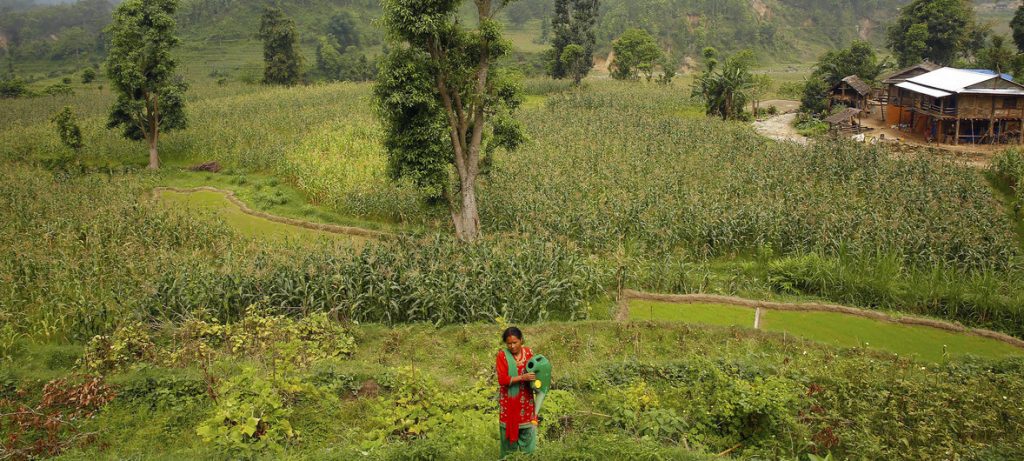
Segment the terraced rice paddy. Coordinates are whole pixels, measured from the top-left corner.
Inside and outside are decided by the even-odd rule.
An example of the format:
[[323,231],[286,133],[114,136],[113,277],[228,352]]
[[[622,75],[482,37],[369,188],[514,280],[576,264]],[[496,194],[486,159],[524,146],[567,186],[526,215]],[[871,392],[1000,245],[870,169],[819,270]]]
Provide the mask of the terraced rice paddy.
[[[786,334],[813,341],[843,347],[861,347],[913,356],[926,361],[938,362],[949,356],[972,355],[995,359],[1011,357],[1024,357],[1024,350],[999,341],[972,335],[951,332],[929,327],[897,324],[832,312],[801,312],[762,310],[761,329],[765,331]],[[755,319],[755,309],[719,304],[690,304],[668,303],[635,300],[630,302],[630,319],[635,320],[673,321],[693,324],[749,328],[753,327]]]

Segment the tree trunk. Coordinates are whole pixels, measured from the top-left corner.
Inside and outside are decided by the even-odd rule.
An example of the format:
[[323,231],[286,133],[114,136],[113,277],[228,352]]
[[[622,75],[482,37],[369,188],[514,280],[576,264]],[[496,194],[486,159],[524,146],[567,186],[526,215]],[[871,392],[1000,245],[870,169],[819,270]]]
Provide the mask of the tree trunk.
[[150,158],[148,168],[152,170],[158,170],[160,165],[157,148],[158,137],[159,133],[159,119],[158,96],[154,95],[153,100],[152,110],[147,110],[148,113],[149,131],[147,138],[149,142],[149,150]]
[[152,170],[158,170],[160,165],[157,148],[156,136],[149,136],[149,164],[148,168]]
[[457,238],[465,242],[474,242],[481,236],[479,215],[475,191],[475,177],[473,178],[467,178],[461,181],[462,184],[460,193],[461,205],[458,209],[453,209],[452,216],[456,231]]

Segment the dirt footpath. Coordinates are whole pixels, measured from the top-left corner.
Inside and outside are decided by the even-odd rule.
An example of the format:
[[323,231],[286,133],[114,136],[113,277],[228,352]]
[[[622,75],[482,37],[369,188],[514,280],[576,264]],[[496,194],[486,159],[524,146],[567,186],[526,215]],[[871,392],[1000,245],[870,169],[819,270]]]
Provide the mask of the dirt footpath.
[[777,116],[761,121],[756,121],[754,124],[755,131],[763,136],[780,141],[788,141],[803,145],[808,145],[808,139],[797,132],[793,125],[793,123],[797,116],[794,112]]

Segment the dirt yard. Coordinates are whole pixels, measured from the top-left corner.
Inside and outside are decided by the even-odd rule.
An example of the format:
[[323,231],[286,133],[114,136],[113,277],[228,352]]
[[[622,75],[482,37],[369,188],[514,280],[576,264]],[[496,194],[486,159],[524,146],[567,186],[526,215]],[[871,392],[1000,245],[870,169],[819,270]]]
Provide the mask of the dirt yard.
[[754,129],[758,133],[773,140],[794,142],[803,145],[808,145],[808,138],[799,134],[793,126],[793,122],[798,115],[794,113],[786,113],[766,120],[754,122]]

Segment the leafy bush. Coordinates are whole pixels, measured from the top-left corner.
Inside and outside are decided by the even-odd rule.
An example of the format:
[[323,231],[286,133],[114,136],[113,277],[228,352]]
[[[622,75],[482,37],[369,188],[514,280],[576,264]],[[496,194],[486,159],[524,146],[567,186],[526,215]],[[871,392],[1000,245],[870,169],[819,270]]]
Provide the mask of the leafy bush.
[[289,419],[292,411],[285,406],[285,399],[271,381],[253,368],[244,368],[242,373],[225,381],[217,389],[218,399],[212,416],[204,422],[196,429],[196,433],[206,442],[214,445],[219,450],[233,457],[249,458],[257,454],[269,452],[280,453],[289,445],[297,440],[299,434],[293,429]]
[[130,365],[154,358],[155,347],[146,328],[141,323],[135,322],[121,327],[116,330],[110,335],[96,335],[87,345],[85,353],[80,362],[81,366],[90,371],[102,373],[119,370]]
[[817,137],[828,133],[829,126],[827,123],[813,116],[802,114],[794,120],[794,126],[799,134],[806,137]]
[[28,91],[25,81],[19,78],[15,78],[6,78],[0,79],[0,98],[15,98],[26,95]]

